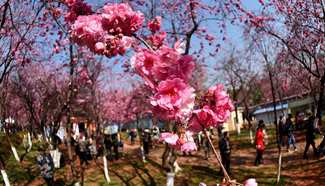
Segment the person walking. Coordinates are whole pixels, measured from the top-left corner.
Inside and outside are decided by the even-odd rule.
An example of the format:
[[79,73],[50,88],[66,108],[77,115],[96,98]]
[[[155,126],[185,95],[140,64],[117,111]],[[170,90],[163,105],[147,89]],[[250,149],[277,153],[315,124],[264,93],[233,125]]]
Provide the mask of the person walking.
[[152,134],[153,143],[152,145],[154,149],[157,145],[158,146],[159,141],[160,133],[159,127],[156,125],[155,124],[152,128],[151,132]]
[[260,120],[258,124],[258,126],[255,137],[256,151],[255,167],[262,163],[263,155],[265,149],[264,138],[264,134],[263,129],[265,125],[263,120]]
[[88,161],[90,159],[89,155],[90,157],[90,152],[88,147],[89,145],[87,138],[86,133],[82,132],[80,132],[80,136],[78,140],[78,143],[76,147],[76,152],[79,157],[80,161],[80,164],[83,165],[84,163],[88,165],[89,164]]
[[315,145],[315,128],[314,124],[315,118],[310,112],[306,127],[306,134],[305,132],[306,138],[306,144],[304,152],[303,159],[308,159],[307,153],[311,144],[312,147],[314,152],[315,157],[318,154],[317,149]]
[[[229,139],[228,132],[224,132],[221,136],[221,137],[219,141],[219,148],[221,156],[222,162],[222,163],[228,174],[230,174],[230,163],[231,149]],[[221,170],[220,172],[222,172]]]
[[118,133],[115,133],[111,135],[112,143],[114,154],[115,161],[116,160],[120,159],[119,158],[119,151],[118,149],[119,145],[118,141],[119,143],[118,137]]
[[52,158],[45,145],[44,144],[41,148],[41,152],[40,153],[37,157],[37,163],[40,170],[40,173],[43,178],[48,186],[53,186],[54,184],[54,163]]
[[149,129],[145,129],[143,133],[142,132],[143,137],[142,135],[142,141],[144,153],[145,156],[147,157],[149,153],[149,149],[151,142],[151,138],[150,131]]
[[130,135],[131,145],[134,145],[135,143],[135,141],[137,133],[137,129],[133,128],[130,130],[129,137]]
[[294,147],[294,151],[297,151],[297,148],[295,144],[294,129],[293,123],[292,120],[292,116],[293,115],[289,114],[287,119],[286,120],[285,127],[288,133],[287,132],[288,137],[287,135],[288,140],[287,147],[287,151],[290,152],[290,146],[292,145]]

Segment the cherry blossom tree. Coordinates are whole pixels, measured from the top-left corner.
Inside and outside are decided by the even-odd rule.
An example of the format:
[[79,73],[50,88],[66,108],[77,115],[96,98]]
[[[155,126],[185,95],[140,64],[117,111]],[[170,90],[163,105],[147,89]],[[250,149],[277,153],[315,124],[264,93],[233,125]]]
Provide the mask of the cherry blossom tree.
[[[71,30],[72,41],[81,46],[85,46],[95,53],[109,57],[125,54],[126,50],[131,47],[134,38],[141,42],[147,48],[135,47],[135,55],[131,58],[131,63],[135,70],[143,79],[153,93],[150,101],[153,107],[153,113],[166,120],[174,120],[180,123],[192,118],[190,122],[194,131],[203,130],[207,127],[216,126],[224,121],[228,118],[233,107],[229,98],[223,90],[222,86],[211,87],[200,104],[203,109],[198,109],[192,113],[195,99],[194,89],[188,85],[188,81],[194,68],[194,60],[192,56],[188,55],[190,39],[197,26],[194,15],[194,3],[190,1],[189,6],[191,13],[191,18],[194,25],[184,50],[185,55],[181,55],[178,50],[180,46],[176,45],[172,48],[163,44],[159,46],[150,44],[135,34],[141,26],[145,16],[140,12],[133,11],[128,4],[108,4],[104,6],[101,12],[95,14],[78,16],[74,23],[70,26]],[[153,35],[159,28],[159,19],[157,18],[153,22],[149,22],[148,26]],[[230,183],[230,178],[223,167],[218,153],[214,150],[215,154],[226,176],[226,180]],[[208,122],[204,118],[207,111],[211,117]],[[185,145],[185,143],[178,142],[181,146]]]
[[7,0],[0,4],[1,15],[0,24],[0,39],[1,43],[0,58],[0,65],[1,69],[0,74],[0,84],[7,78],[5,78],[15,66],[22,65],[31,61],[31,57],[37,55],[37,50],[33,47],[37,41],[36,35],[39,33],[40,29],[44,23],[41,19],[42,11],[44,10],[45,4],[44,2],[38,2],[30,3],[26,1],[22,2]]
[[[15,69],[13,76],[11,76],[12,90],[13,94],[19,99],[29,117],[28,121],[23,122],[29,123],[30,133],[43,133],[44,127],[50,125],[55,115],[57,108],[60,108],[60,103],[63,99],[63,96],[61,90],[64,86],[64,79],[59,79],[63,77],[55,71],[48,70],[40,64],[29,64],[16,70]],[[32,130],[35,126],[36,131]]]
[[316,116],[321,122],[321,110],[323,106],[325,79],[325,75],[323,66],[324,62],[324,2],[311,0],[305,1],[298,0],[296,1],[270,1],[268,2],[260,1],[261,5],[263,8],[260,13],[254,13],[244,8],[240,2],[236,0],[237,1],[233,1],[237,6],[241,16],[240,20],[244,22],[257,32],[262,33],[275,39],[283,45],[286,49],[286,53],[290,55],[290,63],[300,66],[316,80],[319,84],[317,110]]

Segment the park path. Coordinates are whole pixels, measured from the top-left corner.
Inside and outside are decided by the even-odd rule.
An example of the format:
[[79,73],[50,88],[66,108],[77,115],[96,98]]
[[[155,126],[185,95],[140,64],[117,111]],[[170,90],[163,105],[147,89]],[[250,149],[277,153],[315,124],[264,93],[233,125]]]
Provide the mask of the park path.
[[[124,141],[124,145],[123,152],[126,154],[120,159],[109,163],[109,169],[111,178],[113,182],[109,185],[164,185],[166,180],[164,171],[161,166],[161,157],[165,146],[161,144],[156,148],[151,150],[148,163],[143,164],[140,157],[139,140],[132,146],[129,141]],[[236,134],[231,134],[232,153],[231,162],[231,177],[239,182],[241,182],[250,177],[255,177],[260,185],[273,185],[276,175],[277,151],[276,146],[271,138],[267,146],[264,158],[264,164],[257,167],[254,166],[255,154],[255,148],[250,142],[247,135],[237,137]],[[297,141],[298,151],[289,153],[283,148],[283,165],[282,174],[283,180],[281,185],[325,185],[325,158],[317,159],[312,157],[312,151],[310,150],[310,160],[303,160],[302,156],[304,148],[304,137],[302,133],[297,133],[296,137]],[[215,158],[211,152],[209,159],[205,161],[203,149],[188,156],[178,155],[177,161],[183,170],[177,174],[175,186],[194,185],[198,185],[199,182],[204,182],[208,185],[216,185],[216,180],[220,180],[219,166]],[[92,161],[85,172],[86,182],[86,186],[106,185],[103,176],[101,159],[96,163]],[[65,174],[62,169],[56,173],[56,180],[64,186]],[[28,185],[38,186],[44,183],[42,179],[38,176],[32,182],[23,185]],[[213,141],[217,149],[217,138]],[[23,184],[12,184],[15,185],[21,185]]]

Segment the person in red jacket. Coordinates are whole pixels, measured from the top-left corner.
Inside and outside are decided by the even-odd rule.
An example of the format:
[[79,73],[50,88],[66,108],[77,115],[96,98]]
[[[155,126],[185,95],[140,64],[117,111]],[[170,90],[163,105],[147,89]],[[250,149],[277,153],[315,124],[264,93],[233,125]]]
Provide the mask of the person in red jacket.
[[263,154],[265,149],[264,138],[264,134],[263,129],[265,125],[263,120],[260,120],[258,124],[258,127],[256,132],[255,141],[257,154],[256,155],[255,166],[257,166],[262,163]]

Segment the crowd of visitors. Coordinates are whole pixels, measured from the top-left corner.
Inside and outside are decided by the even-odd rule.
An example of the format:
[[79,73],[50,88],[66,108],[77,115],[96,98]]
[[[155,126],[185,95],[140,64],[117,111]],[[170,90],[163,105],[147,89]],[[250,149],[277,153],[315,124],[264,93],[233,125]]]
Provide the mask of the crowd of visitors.
[[[141,144],[142,154],[145,161],[150,155],[151,149],[157,147],[161,142],[159,139],[160,134],[164,130],[155,125],[150,128],[138,129],[135,128],[129,129],[124,133],[117,127],[101,131],[104,135],[95,135],[86,130],[84,127],[77,129],[74,128],[72,134],[72,144],[75,149],[75,153],[79,158],[81,165],[88,165],[90,160],[96,160],[98,156],[106,154],[108,160],[118,160],[121,156],[124,144],[121,138],[122,134],[130,140],[129,145]],[[278,121],[279,131],[279,142],[281,146],[286,147],[288,152],[298,151],[295,136],[297,134],[296,130],[305,129],[305,147],[303,153],[303,159],[308,159],[308,150],[312,147],[314,155],[317,157],[325,153],[325,140],[324,136],[318,147],[315,144],[316,134],[321,134],[318,125],[318,121],[314,114],[308,113],[308,118],[303,125],[298,128],[296,123],[293,122],[292,115],[288,114],[287,118],[281,115]],[[181,140],[195,142],[197,146],[197,150],[203,152],[203,157],[208,161],[212,152],[212,148],[207,137],[208,136],[214,143],[218,141],[219,150],[223,166],[230,175],[231,171],[231,143],[228,132],[219,127],[217,136],[212,129],[208,129],[204,135],[202,131],[195,134],[188,131],[183,131],[178,134]],[[40,170],[40,174],[44,179],[48,185],[53,185],[54,169],[56,168],[55,163],[51,149],[56,148],[44,145],[40,147],[40,152],[36,159]],[[267,138],[266,127],[262,119],[257,124],[255,132],[255,137],[256,157],[254,163],[257,166],[263,163],[264,152],[267,150]],[[57,141],[54,144],[66,143],[59,131],[57,137],[52,139]],[[184,151],[183,156],[191,156],[192,154]],[[222,169],[219,174],[223,174]]]

